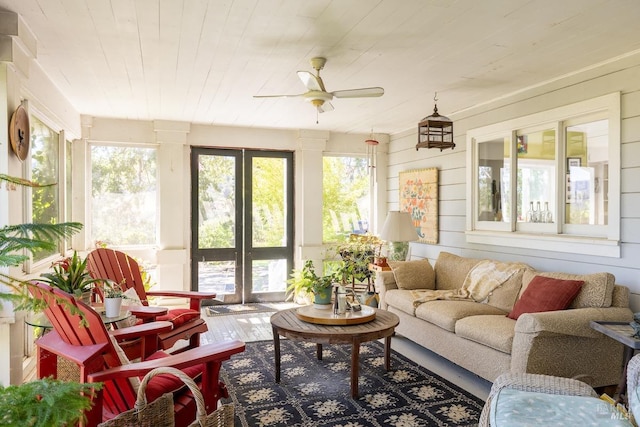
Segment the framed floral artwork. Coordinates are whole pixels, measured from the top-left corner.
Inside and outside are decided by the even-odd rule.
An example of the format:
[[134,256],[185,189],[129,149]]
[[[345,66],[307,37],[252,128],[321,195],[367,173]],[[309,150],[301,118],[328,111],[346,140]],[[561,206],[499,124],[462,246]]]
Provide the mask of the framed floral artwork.
[[404,171],[399,173],[399,210],[410,213],[419,236],[419,242],[433,244],[438,243],[438,168],[423,169]]

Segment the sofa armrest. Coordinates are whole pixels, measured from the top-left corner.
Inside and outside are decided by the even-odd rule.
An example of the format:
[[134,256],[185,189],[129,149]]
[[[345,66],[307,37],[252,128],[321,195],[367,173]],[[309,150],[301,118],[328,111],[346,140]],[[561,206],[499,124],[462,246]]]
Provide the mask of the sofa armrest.
[[623,322],[630,322],[633,318],[633,313],[629,308],[617,307],[609,307],[607,308],[583,308],[534,313],[526,313],[521,315],[516,322],[515,329],[515,333],[534,334],[549,334],[566,335],[590,338],[599,338],[603,335],[590,327],[590,320],[602,321]]
[[392,271],[377,272],[375,283],[376,291],[380,293],[384,293],[388,290],[394,289],[398,289],[397,284],[395,280],[395,277]]
[[590,397],[598,397],[592,387],[581,381],[569,378],[537,374],[523,373],[506,373],[499,376],[493,384],[480,418],[479,427],[490,427],[489,418],[492,400],[502,389],[509,388],[522,391],[546,393],[556,395],[566,395]]
[[380,308],[386,309],[387,305],[385,301],[385,293],[389,290],[398,289],[395,279],[395,277],[392,271],[383,271],[376,273],[375,284],[375,289],[379,296],[379,300]]

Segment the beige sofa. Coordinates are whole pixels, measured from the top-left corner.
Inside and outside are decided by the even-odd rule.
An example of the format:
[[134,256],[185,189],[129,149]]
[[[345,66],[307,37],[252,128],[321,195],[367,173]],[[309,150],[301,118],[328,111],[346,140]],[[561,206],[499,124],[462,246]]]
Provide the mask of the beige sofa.
[[[481,260],[462,257],[441,251],[433,269],[427,259],[392,263],[393,271],[378,273],[376,280],[376,288],[380,295],[381,307],[397,314],[401,320],[396,332],[491,382],[504,372],[524,372],[569,377],[579,377],[595,387],[618,384],[622,373],[622,345],[589,327],[590,320],[628,322],[634,318],[629,306],[629,288],[614,284],[615,278],[610,273],[599,273],[580,276],[536,271],[526,266],[496,288],[481,303],[470,300],[436,300],[414,304],[419,289],[455,290],[460,288],[468,274]],[[537,275],[563,279],[585,280],[569,309],[523,314],[516,320],[506,317],[532,280]]]

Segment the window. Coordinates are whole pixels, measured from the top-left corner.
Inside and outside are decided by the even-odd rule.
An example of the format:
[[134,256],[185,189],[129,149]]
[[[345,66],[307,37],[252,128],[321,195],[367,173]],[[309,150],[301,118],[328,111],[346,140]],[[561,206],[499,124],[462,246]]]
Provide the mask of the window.
[[619,93],[541,113],[469,131],[467,156],[470,163],[467,195],[468,212],[474,212],[467,219],[467,242],[619,257],[619,192],[620,120]]
[[371,189],[368,162],[365,157],[331,156],[324,156],[323,161],[323,242],[344,242],[351,233],[362,234],[369,232]]
[[91,145],[91,240],[99,241],[115,246],[137,246],[152,245],[156,243],[157,210],[156,148],[147,146]]
[[[72,145],[71,141],[65,141],[65,157],[64,171],[65,169],[64,177],[64,181],[63,203],[64,207],[62,221],[67,222],[73,221],[72,210],[72,198],[73,180]],[[70,249],[72,246],[72,239],[70,235],[65,242],[64,250]]]
[[[567,214],[565,218],[567,229],[579,231],[584,228],[579,225],[587,225],[594,229],[599,226],[604,226],[608,225],[609,208],[608,204],[609,182],[609,160],[608,139],[609,127],[608,120],[584,120],[582,121],[568,121],[565,130],[566,134],[567,170],[567,192],[566,196],[567,206]],[[601,227],[601,235],[606,231]]]
[[[30,168],[31,180],[40,184],[55,184],[60,182],[60,140],[58,134],[37,118],[32,116],[30,120],[31,126],[30,132],[31,138],[30,158],[31,156]],[[38,223],[58,223],[61,208],[60,199],[60,189],[58,185],[39,187],[31,189],[31,222]],[[36,263],[60,252],[61,249],[49,251],[38,250],[33,255],[33,262]]]

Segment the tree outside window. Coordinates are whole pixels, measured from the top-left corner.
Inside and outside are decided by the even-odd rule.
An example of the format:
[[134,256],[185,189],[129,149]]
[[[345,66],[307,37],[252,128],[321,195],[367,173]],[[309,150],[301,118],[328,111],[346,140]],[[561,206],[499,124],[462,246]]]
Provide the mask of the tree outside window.
[[352,233],[363,234],[369,231],[370,208],[370,177],[367,159],[363,157],[333,156],[324,156],[323,161],[323,242],[344,242]]
[[91,237],[94,241],[101,241],[115,246],[152,245],[156,244],[157,208],[157,173],[156,160],[157,150],[152,147],[144,147],[92,145],[91,150]]
[[[30,150],[31,156],[31,180],[40,184],[51,184],[59,182],[59,134],[51,129],[36,117],[31,117],[31,146]],[[59,222],[60,205],[59,200],[59,186],[52,186],[38,187],[31,189],[32,222],[39,223],[53,224]],[[34,252],[33,261],[40,261],[60,251],[54,250],[49,252],[42,250]]]

